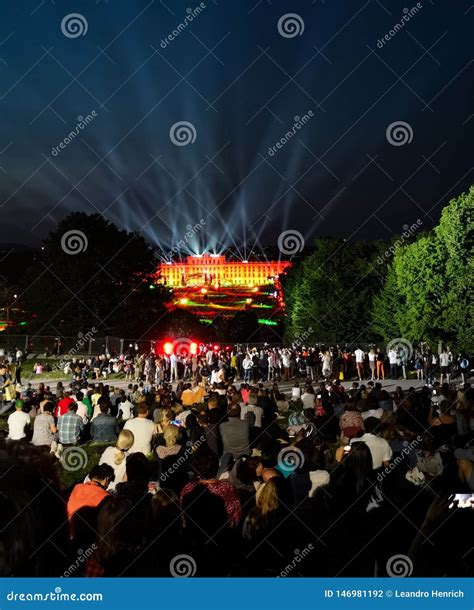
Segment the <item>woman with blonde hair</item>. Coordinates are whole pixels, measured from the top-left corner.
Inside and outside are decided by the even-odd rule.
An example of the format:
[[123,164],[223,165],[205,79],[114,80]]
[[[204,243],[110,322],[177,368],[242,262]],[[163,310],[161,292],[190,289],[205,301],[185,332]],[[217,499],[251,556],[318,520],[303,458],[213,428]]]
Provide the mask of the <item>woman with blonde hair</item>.
[[100,458],[99,464],[108,464],[114,469],[115,477],[114,481],[110,483],[108,490],[113,490],[117,484],[126,480],[126,456],[128,451],[132,446],[134,442],[134,434],[129,430],[124,429],[120,433],[114,446],[107,447]]

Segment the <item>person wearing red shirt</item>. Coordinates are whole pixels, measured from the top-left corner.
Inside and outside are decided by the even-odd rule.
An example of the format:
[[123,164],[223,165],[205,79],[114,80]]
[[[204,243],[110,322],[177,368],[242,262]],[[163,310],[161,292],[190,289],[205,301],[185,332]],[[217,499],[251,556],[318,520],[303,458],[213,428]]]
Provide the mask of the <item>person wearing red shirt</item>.
[[69,391],[66,391],[64,396],[58,403],[55,411],[55,415],[57,418],[61,416],[66,414],[68,412],[70,404],[71,404],[76,401],[74,401],[71,397]]

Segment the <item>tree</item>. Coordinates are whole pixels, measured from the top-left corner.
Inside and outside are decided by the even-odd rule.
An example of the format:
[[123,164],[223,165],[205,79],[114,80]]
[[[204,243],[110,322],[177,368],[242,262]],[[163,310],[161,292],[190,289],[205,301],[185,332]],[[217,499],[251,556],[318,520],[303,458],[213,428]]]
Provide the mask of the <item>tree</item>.
[[150,274],[155,271],[156,264],[150,248],[141,236],[119,229],[100,215],[74,212],[63,219],[46,240],[32,267],[26,275],[21,305],[37,313],[34,330],[39,334],[57,334],[68,336],[95,328],[98,335],[103,334],[134,338],[140,338],[156,330],[165,311],[166,291],[160,287],[150,290]]
[[317,342],[330,343],[370,339],[370,313],[372,296],[382,286],[383,274],[376,260],[382,249],[381,242],[349,242],[339,239],[325,237],[316,240],[314,252],[291,271],[285,285],[287,311],[286,340],[293,341],[305,336],[307,342]]
[[468,353],[473,353],[472,279],[474,274],[472,251],[474,196],[474,186],[469,192],[454,199],[444,208],[438,226],[432,231],[420,236],[414,243],[398,247],[391,262],[384,287],[374,299],[373,308],[373,327],[386,340],[401,336],[413,342],[427,341],[434,346],[440,340]]

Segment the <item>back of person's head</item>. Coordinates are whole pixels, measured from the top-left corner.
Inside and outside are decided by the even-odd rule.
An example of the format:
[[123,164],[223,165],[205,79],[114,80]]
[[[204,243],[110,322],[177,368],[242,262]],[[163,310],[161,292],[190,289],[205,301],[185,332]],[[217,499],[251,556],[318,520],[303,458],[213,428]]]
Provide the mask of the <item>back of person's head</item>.
[[210,409],[217,408],[219,403],[219,399],[218,396],[214,395],[213,395],[209,398],[208,403],[208,408]]
[[64,502],[61,498],[53,456],[36,447],[2,440],[0,444],[0,513],[2,517],[2,527],[0,533],[0,577],[55,577],[68,567],[64,562],[64,550],[68,545],[67,521]]
[[101,505],[97,522],[97,546],[96,557],[99,562],[106,570],[106,575],[115,576],[119,575],[112,572],[108,574],[107,569],[113,570],[114,560],[121,566],[122,561],[126,564],[130,562],[130,557],[145,541],[147,531],[150,522],[149,503],[145,502],[135,502],[133,498],[123,495],[107,498]]
[[151,503],[153,523],[152,526],[154,536],[161,532],[169,535],[178,534],[181,527],[181,509],[178,497],[174,491],[166,488],[163,488],[158,490],[152,499]]
[[99,464],[93,467],[89,473],[90,480],[103,481],[109,480],[109,482],[114,481],[115,476],[113,468],[109,465],[104,463],[105,464]]
[[179,427],[173,424],[169,424],[164,430],[163,434],[165,442],[167,447],[171,447],[178,444],[181,435]]
[[367,478],[372,471],[373,463],[372,456],[369,448],[365,442],[361,441],[356,441],[351,444],[351,449],[348,454],[343,463],[345,477],[345,481],[350,484],[357,494],[361,492],[367,480]]
[[116,446],[117,451],[115,455],[114,462],[117,465],[121,464],[125,458],[126,452],[130,449],[134,442],[134,437],[133,433],[129,430],[123,429],[119,434],[117,439]]
[[252,406],[256,406],[257,405],[258,395],[254,392],[250,392],[248,398],[248,404]]
[[144,454],[139,451],[128,456],[126,462],[126,476],[128,482],[134,481],[149,482],[150,466],[150,462]]
[[375,417],[369,417],[365,419],[364,424],[364,428],[367,433],[376,434],[377,434],[379,428],[380,422],[380,420]]
[[241,409],[239,405],[235,405],[230,409],[228,414],[229,418],[240,418],[241,413]]
[[102,401],[104,402],[99,401],[99,408],[101,413],[107,413],[109,409],[109,406],[107,401]]
[[148,413],[148,407],[146,403],[144,402],[142,402],[138,404],[137,409],[137,413],[140,415],[145,415],[145,417]]
[[68,410],[71,412],[76,413],[78,408],[78,407],[77,403],[74,402],[70,404],[69,403]]
[[214,539],[219,533],[223,534],[228,524],[228,518],[223,498],[214,494],[203,484],[198,484],[189,492],[184,495],[182,503],[185,525],[185,531],[195,538],[201,538],[207,543],[210,538]]
[[78,402],[82,401],[84,397],[84,396],[83,392],[79,391],[76,394],[76,398]]
[[47,401],[43,406],[43,412],[48,413],[53,413],[54,411],[54,405],[51,401]]
[[191,464],[192,468],[197,478],[204,480],[210,480],[215,478],[219,467],[219,459],[214,452],[209,449],[206,445],[201,445],[198,450],[192,455]]

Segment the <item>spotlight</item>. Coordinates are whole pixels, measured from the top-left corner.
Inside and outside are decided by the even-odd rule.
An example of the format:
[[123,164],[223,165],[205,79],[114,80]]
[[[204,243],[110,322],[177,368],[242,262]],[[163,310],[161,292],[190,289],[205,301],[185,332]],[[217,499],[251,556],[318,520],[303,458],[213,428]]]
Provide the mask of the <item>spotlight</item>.
[[207,293],[207,289],[203,287],[204,288],[201,288],[200,292],[202,293],[200,294],[205,294]]
[[179,302],[180,302],[181,305],[186,305],[188,302],[188,298],[183,297],[185,298],[181,298]]
[[198,344],[195,342],[191,342],[190,345],[189,349],[189,353],[192,355],[196,355],[198,350]]
[[171,355],[173,352],[174,346],[172,342],[168,341],[163,344],[163,349],[166,355]]
[[253,301],[252,300],[251,298],[247,298],[246,301],[247,304],[249,304]]

